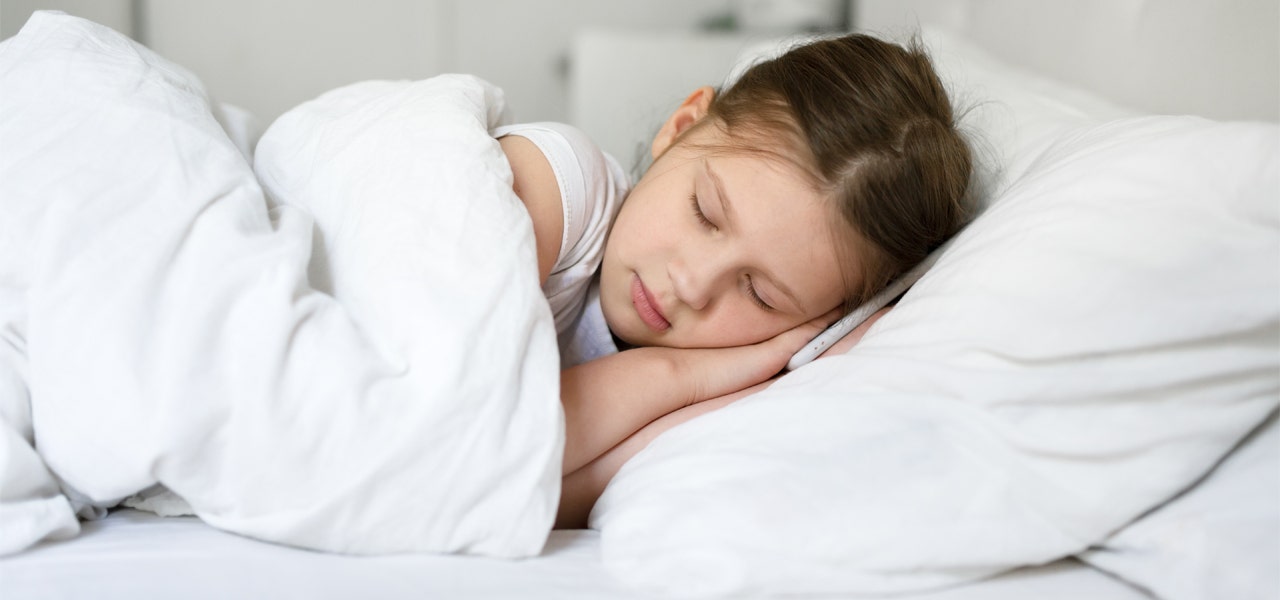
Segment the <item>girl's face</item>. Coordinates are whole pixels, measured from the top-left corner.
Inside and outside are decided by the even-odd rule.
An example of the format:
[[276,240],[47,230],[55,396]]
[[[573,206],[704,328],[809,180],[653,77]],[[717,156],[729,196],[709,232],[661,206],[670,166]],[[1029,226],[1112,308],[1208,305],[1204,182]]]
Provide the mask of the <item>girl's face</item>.
[[834,212],[795,168],[759,155],[706,152],[697,147],[726,142],[718,127],[707,126],[689,132],[689,144],[678,144],[661,154],[623,204],[606,245],[601,272],[600,296],[604,315],[613,333],[630,345],[686,347],[727,347],[759,342],[826,313],[840,305],[845,295],[833,231],[847,228],[843,224],[833,227]]

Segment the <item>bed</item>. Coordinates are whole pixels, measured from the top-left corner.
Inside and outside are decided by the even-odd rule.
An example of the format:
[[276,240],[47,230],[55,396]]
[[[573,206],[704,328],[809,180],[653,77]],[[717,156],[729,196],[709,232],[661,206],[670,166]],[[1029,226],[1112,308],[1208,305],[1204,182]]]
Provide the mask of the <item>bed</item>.
[[[162,518],[150,513],[124,509],[89,525],[74,544],[43,547],[5,562],[2,582],[7,596],[17,598],[158,598],[180,593],[185,598],[273,598],[286,597],[328,599],[359,597],[587,599],[664,597],[626,586],[601,569],[599,533],[589,530],[554,531],[540,557],[514,561],[455,556],[408,556],[351,558],[264,544],[211,528],[193,517]],[[920,596],[938,600],[1046,598],[1100,598],[1120,600],[1146,598],[1143,592],[1075,561],[1068,560],[1003,576],[996,581]]]
[[[245,597],[649,598],[688,597],[1101,598],[1273,598],[1280,594],[1280,449],[1276,421],[1280,395],[1280,135],[1276,122],[1276,32],[1200,48],[1243,67],[1219,73],[1213,89],[1243,89],[1206,104],[1168,105],[1170,90],[1119,89],[1128,35],[1145,56],[1171,39],[1147,34],[1150,23],[1205,27],[1206,41],[1277,20],[1276,2],[1250,2],[1221,7],[1183,5],[1173,12],[1141,2],[1088,4],[1087,10],[979,2],[859,2],[859,26],[893,37],[919,29],[961,106],[982,162],[976,187],[985,212],[944,251],[937,264],[852,353],[802,367],[759,395],[671,430],[625,466],[597,504],[588,530],[545,532],[555,492],[545,465],[559,463],[553,440],[486,446],[483,458],[508,467],[517,483],[462,479],[489,510],[448,504],[462,526],[420,532],[438,547],[402,546],[413,503],[367,506],[368,515],[287,505],[303,515],[283,525],[219,507],[229,492],[206,482],[164,479],[205,511],[200,519],[119,508],[80,525],[74,538],[46,541],[0,560],[0,592],[10,598]],[[1049,62],[1098,41],[1058,35],[1048,59],[1029,50],[1070,16],[1073,27],[1097,26],[1112,46],[1094,86],[1060,81],[1089,68]],[[554,401],[522,396],[531,413],[503,413],[515,434],[555,420]],[[252,154],[255,132],[235,109],[220,109],[221,125],[238,146],[223,158]],[[544,350],[546,319],[534,313],[524,351]],[[397,308],[356,296],[368,311],[353,318],[366,326]],[[302,185],[283,169],[257,173],[272,190]],[[769,41],[744,53],[747,63],[780,47]],[[13,535],[14,513],[5,512],[2,532]],[[348,281],[323,282],[338,297]],[[269,496],[258,507],[296,499]],[[146,465],[137,471],[160,472],[172,465]],[[375,85],[348,94],[388,92]],[[1203,114],[1219,120],[1159,114]],[[270,141],[259,153],[281,152]]]

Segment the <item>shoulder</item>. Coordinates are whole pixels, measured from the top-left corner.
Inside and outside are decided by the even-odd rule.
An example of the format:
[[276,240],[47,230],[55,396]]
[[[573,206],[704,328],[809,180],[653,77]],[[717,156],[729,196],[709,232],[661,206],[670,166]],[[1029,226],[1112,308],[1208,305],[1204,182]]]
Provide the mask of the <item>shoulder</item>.
[[[494,133],[502,142],[516,176],[517,193],[526,192],[521,197],[534,215],[536,227],[539,216],[532,212],[540,205],[548,216],[553,212],[547,205],[559,199],[560,233],[561,245],[551,255],[558,255],[558,261],[553,264],[553,273],[581,263],[593,269],[598,262],[596,257],[614,217],[630,186],[629,178],[615,160],[602,150],[581,130],[566,124],[550,122],[540,122],[497,128]],[[551,241],[539,233],[539,246]]]
[[[553,122],[538,122],[501,127],[495,130],[494,136],[500,139],[523,138],[541,150],[555,176],[563,187],[574,188],[598,178],[622,179],[625,184],[625,175],[612,159],[587,135],[579,129],[568,124]],[[560,193],[570,196],[579,191],[591,195],[595,190],[562,189]]]
[[498,139],[500,146],[508,161],[513,174],[513,187],[519,197],[527,204],[533,201],[554,199],[558,204],[561,195],[555,173],[549,159],[539,146],[528,138],[517,135],[506,135]]

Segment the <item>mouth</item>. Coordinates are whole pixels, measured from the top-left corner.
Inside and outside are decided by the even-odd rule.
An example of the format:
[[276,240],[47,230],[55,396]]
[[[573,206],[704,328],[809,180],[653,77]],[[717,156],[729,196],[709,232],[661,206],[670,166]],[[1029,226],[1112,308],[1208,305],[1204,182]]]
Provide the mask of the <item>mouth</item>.
[[657,332],[661,332],[670,328],[670,324],[661,312],[656,301],[649,290],[645,287],[639,276],[634,275],[631,287],[631,297],[633,305],[639,317],[648,327]]

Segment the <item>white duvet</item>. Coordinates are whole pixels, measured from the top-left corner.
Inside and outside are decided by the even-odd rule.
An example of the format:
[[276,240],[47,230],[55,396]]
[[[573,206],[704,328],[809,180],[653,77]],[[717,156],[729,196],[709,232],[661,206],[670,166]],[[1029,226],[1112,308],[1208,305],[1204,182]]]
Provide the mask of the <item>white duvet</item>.
[[473,78],[443,77],[421,82],[371,82],[333,92],[286,114],[263,136],[252,169],[211,115],[209,100],[195,77],[109,29],[61,14],[39,12],[18,35],[0,46],[0,487],[0,555],[77,532],[76,508],[107,505],[159,484],[180,495],[205,522],[249,536],[297,546],[350,553],[463,552],[509,557],[540,553],[555,515],[563,439],[554,326],[539,286],[531,222],[511,188],[510,167],[489,132],[504,108],[499,90]]

